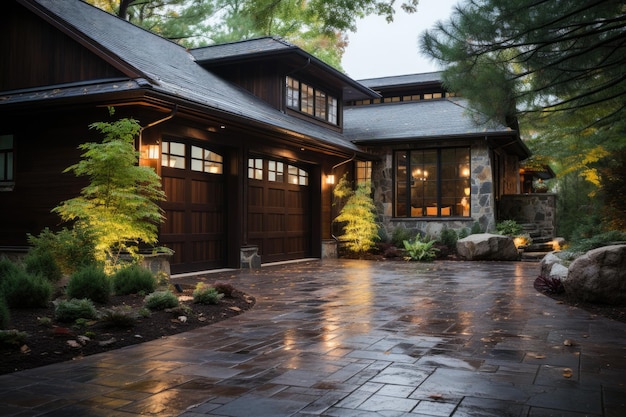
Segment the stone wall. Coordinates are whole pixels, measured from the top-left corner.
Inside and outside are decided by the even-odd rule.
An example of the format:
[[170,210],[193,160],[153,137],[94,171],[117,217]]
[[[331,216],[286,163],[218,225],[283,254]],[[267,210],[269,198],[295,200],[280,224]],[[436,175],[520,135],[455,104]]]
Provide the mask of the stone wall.
[[500,200],[499,205],[499,214],[498,218],[502,220],[514,220],[522,224],[535,224],[542,237],[551,238],[555,238],[556,228],[556,195],[552,193],[534,193],[530,194],[503,195]]
[[[422,218],[394,218],[393,213],[393,194],[394,190],[393,177],[393,149],[387,148],[370,149],[373,153],[377,153],[380,159],[373,164],[372,177],[372,182],[374,193],[374,201],[376,205],[380,222],[387,236],[391,236],[394,229],[399,227],[420,232],[432,236],[438,236],[444,228],[458,230],[465,228],[471,228],[475,222],[479,223],[484,231],[495,231],[495,208],[493,192],[493,183],[490,153],[486,143],[482,140],[471,143],[471,209],[469,218],[458,217]],[[451,143],[451,146],[459,145]]]

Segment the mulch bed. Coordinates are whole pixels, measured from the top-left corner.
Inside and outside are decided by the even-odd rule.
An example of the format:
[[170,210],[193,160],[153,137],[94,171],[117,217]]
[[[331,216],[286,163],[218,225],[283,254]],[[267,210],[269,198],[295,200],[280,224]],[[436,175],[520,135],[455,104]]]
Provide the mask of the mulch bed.
[[[26,309],[12,310],[9,328],[28,333],[27,343],[14,346],[0,345],[0,375],[70,360],[77,360],[85,356],[108,351],[160,338],[212,324],[230,317],[240,314],[253,307],[255,299],[235,289],[230,297],[223,297],[217,305],[193,304],[192,293],[196,285],[182,284],[182,293],[174,293],[182,299],[181,303],[190,307],[192,311],[189,315],[179,308],[168,311],[154,311],[148,318],[139,318],[131,328],[110,327],[101,321],[94,321],[79,325],[68,323],[59,323],[54,320],[54,308],[52,304],[47,308]],[[128,306],[137,310],[144,305],[144,296],[136,295],[112,296],[107,305],[95,305],[99,309],[120,306]],[[89,335],[91,340],[80,342],[83,335]]]

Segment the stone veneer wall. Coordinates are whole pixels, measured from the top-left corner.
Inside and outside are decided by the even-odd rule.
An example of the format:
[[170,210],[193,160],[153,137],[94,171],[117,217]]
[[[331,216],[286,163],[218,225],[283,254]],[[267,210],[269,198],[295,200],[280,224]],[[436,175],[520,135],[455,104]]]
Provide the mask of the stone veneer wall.
[[489,150],[485,141],[477,141],[471,145],[471,207],[470,218],[453,217],[429,218],[393,218],[393,149],[385,148],[371,151],[377,152],[381,160],[374,163],[372,173],[372,182],[374,193],[374,201],[376,205],[380,222],[387,236],[392,236],[394,228],[400,227],[421,232],[430,236],[438,236],[444,228],[458,230],[465,228],[470,228],[478,221],[484,231],[495,231],[495,208],[494,203],[492,170]]
[[552,193],[532,193],[530,194],[504,195],[500,198],[499,209],[499,218],[503,220],[514,220],[522,224],[535,224],[542,237],[551,238],[555,238],[556,228],[556,195]]

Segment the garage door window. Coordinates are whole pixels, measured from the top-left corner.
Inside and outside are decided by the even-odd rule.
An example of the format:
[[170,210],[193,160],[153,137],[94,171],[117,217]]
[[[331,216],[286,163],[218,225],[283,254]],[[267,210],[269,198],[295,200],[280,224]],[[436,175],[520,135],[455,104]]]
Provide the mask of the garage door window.
[[223,174],[223,157],[215,152],[195,146],[191,146],[191,170],[213,174]]

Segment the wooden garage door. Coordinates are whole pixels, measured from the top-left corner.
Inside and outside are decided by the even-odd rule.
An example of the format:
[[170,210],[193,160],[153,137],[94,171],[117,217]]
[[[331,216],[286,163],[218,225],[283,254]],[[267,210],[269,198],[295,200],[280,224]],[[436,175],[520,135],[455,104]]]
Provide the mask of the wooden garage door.
[[311,226],[310,213],[310,196],[308,172],[302,168],[282,162],[263,158],[249,158],[248,166],[248,243],[259,247],[259,253],[263,262],[271,262],[302,258],[310,255]]
[[225,196],[223,159],[220,154],[199,146],[171,141],[163,141],[162,146],[162,180],[168,201],[162,204],[167,219],[161,228],[160,240],[161,244],[176,251],[171,263],[172,273],[188,272],[221,267],[225,266],[225,217],[224,202]]

